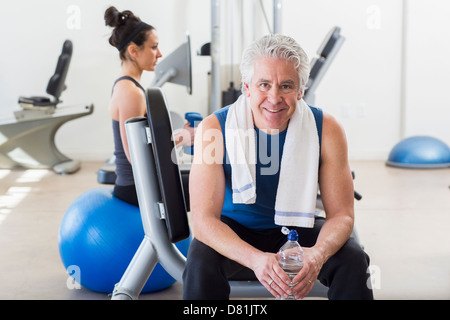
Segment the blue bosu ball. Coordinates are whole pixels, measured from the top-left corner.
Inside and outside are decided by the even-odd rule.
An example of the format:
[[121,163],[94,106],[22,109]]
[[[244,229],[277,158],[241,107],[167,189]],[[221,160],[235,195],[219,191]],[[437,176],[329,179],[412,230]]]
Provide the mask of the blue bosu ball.
[[427,136],[413,136],[405,139],[395,145],[389,155],[386,164],[389,166],[404,168],[416,168],[420,169],[435,168],[445,168],[450,167],[450,149],[442,140]]

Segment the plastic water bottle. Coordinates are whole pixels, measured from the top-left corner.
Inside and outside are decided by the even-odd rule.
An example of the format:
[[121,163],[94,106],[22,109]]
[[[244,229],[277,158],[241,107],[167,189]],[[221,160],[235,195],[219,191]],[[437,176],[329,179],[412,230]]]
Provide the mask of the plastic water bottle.
[[[303,250],[298,242],[298,235],[296,230],[290,230],[284,227],[283,227],[282,231],[284,234],[288,233],[287,237],[288,241],[281,247],[277,254],[278,262],[280,266],[287,274],[291,280],[290,287],[293,287],[297,284],[292,282],[293,279],[303,267]],[[287,298],[281,298],[281,300],[295,300],[295,295],[291,295]]]

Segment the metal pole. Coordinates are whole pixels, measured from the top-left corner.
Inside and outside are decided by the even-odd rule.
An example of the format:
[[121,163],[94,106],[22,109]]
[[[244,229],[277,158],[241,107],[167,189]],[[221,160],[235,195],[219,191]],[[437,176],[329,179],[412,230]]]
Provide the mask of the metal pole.
[[278,34],[282,33],[282,14],[283,0],[273,0],[273,32],[274,34]]
[[220,58],[220,0],[212,0],[211,3],[211,92],[210,111],[211,113],[220,109],[221,107],[221,86],[220,79],[221,81]]
[[400,101],[399,137],[400,141],[406,137],[406,94],[407,72],[407,58],[408,24],[408,1],[404,0],[402,2],[402,30],[401,53],[401,90]]
[[157,176],[154,158],[151,147],[148,144],[148,140],[146,132],[147,119],[143,117],[137,117],[127,120],[125,125],[129,144],[134,176],[145,236],[141,244],[130,263],[120,281],[115,287],[112,297],[113,300],[137,299],[152,271],[158,261],[158,254],[151,240],[150,236],[153,232],[152,227],[153,220],[160,221],[156,218],[158,211],[157,204],[160,200],[160,190],[157,181]]
[[[252,16],[252,36],[251,40],[254,41],[256,40],[256,16],[254,13]],[[257,4],[256,1],[258,0],[253,0],[252,3],[251,12],[255,13],[257,8]]]

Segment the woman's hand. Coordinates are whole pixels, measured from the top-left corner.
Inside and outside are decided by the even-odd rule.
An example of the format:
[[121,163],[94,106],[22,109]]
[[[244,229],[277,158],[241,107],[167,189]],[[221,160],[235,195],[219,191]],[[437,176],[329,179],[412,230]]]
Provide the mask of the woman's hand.
[[196,130],[196,128],[195,127],[191,127],[189,122],[187,122],[183,127],[182,129],[178,130],[174,133],[174,139],[177,147],[178,146],[192,146],[194,142],[194,138]]

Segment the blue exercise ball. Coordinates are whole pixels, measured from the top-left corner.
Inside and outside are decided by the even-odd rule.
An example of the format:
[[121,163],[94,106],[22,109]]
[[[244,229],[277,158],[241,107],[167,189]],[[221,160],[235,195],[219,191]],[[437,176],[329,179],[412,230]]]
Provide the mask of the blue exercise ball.
[[[60,255],[65,268],[74,279],[82,286],[93,291],[105,293],[111,293],[116,285],[120,280],[142,241],[144,237],[144,232],[139,208],[114,197],[112,188],[100,187],[85,192],[72,203],[66,212],[60,225],[58,241]],[[155,292],[167,288],[177,281],[165,271],[158,262],[141,293]],[[188,238],[176,244],[177,248],[186,256],[191,239]]]
[[415,136],[407,138],[396,144],[389,154],[386,164],[393,167],[410,168],[443,168],[450,167],[450,149],[442,140],[427,136]]

